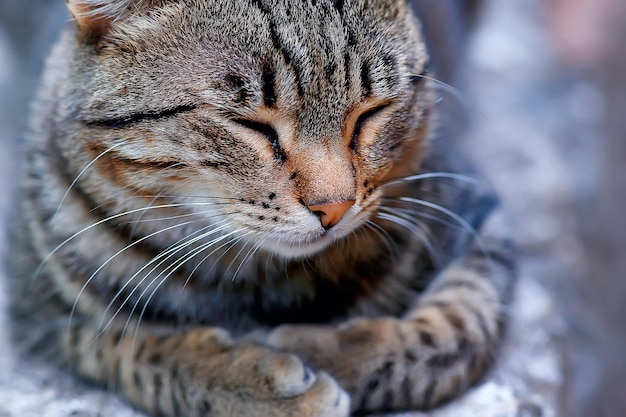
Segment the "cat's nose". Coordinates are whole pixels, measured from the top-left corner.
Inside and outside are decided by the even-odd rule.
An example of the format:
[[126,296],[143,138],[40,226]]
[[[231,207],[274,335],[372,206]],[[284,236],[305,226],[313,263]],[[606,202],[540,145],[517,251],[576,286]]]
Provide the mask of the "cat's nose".
[[353,200],[352,200],[342,202],[311,205],[307,206],[308,209],[319,217],[322,225],[325,229],[329,229],[338,223],[347,211],[356,202]]

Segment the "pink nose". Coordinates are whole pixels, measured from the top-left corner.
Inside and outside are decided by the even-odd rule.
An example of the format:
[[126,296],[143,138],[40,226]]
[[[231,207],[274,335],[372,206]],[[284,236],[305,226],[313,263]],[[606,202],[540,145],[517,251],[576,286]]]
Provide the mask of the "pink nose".
[[353,200],[341,202],[306,206],[310,211],[319,216],[322,225],[325,229],[329,229],[338,223],[347,211],[356,202]]

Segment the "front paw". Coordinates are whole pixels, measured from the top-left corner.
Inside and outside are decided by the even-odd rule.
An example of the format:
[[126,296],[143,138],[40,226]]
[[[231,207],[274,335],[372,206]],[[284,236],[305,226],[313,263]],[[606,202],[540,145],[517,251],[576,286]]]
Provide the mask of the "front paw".
[[186,368],[186,374],[192,378],[193,385],[200,384],[208,387],[208,396],[213,398],[213,415],[221,416],[262,417],[345,417],[349,415],[350,401],[348,396],[328,374],[321,372],[316,374],[295,355],[279,351],[269,347],[253,344],[242,344],[223,352],[218,360],[201,360]]

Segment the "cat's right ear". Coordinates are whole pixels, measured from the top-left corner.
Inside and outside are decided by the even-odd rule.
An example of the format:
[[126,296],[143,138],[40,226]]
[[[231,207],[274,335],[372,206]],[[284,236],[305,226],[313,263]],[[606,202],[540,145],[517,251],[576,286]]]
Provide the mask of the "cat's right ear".
[[97,42],[109,32],[113,23],[123,18],[132,9],[134,2],[131,0],[66,0],[66,3],[72,16],[76,22],[78,31],[81,39],[91,42]]

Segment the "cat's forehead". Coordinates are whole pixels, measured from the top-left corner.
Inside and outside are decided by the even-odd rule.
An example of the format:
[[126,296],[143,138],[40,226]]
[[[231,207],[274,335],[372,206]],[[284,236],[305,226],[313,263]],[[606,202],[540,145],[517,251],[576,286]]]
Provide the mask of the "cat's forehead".
[[276,90],[286,86],[294,92],[282,91],[282,96],[295,95],[301,103],[309,100],[317,106],[325,99],[328,110],[345,105],[351,91],[356,95],[377,95],[383,98],[393,95],[392,86],[396,85],[401,67],[413,67],[417,58],[410,47],[418,43],[418,34],[406,6],[402,1],[342,1],[320,0],[316,1],[298,0],[233,0],[226,2],[192,2],[198,10],[188,9],[188,25],[205,29],[203,42],[210,42],[212,50],[228,51],[222,67],[230,67],[226,77],[232,79],[262,78],[260,84],[266,88],[269,82]]
[[[218,1],[197,0],[172,1],[154,10],[135,16],[126,24],[122,24],[115,35],[116,41],[131,42],[133,51],[147,51],[154,60],[172,51],[183,52],[190,58],[199,58],[204,46],[210,55],[203,59],[207,65],[222,66],[236,64],[244,69],[252,63],[272,57],[281,58],[286,66],[299,64],[298,71],[305,72],[317,69],[324,71],[328,75],[334,72],[339,64],[348,65],[351,57],[365,62],[386,59],[393,55],[410,54],[411,45],[418,44],[418,36],[407,8],[403,1],[367,0],[346,1],[328,0],[233,0]],[[315,74],[302,74],[305,82]]]
[[[405,5],[400,1],[262,0],[228,0],[224,1],[184,0],[171,2],[149,13],[135,16],[119,25],[114,35],[113,55],[122,50],[107,72],[116,76],[111,85],[125,84],[131,90],[151,85],[156,75],[162,81],[157,89],[151,90],[165,100],[190,93],[207,98],[213,105],[241,110],[277,101],[297,113],[304,124],[330,124],[352,104],[367,96],[392,97],[405,87],[397,81],[408,71],[419,68],[423,53],[412,49],[419,45],[417,30]],[[138,90],[136,96],[147,96]]]

